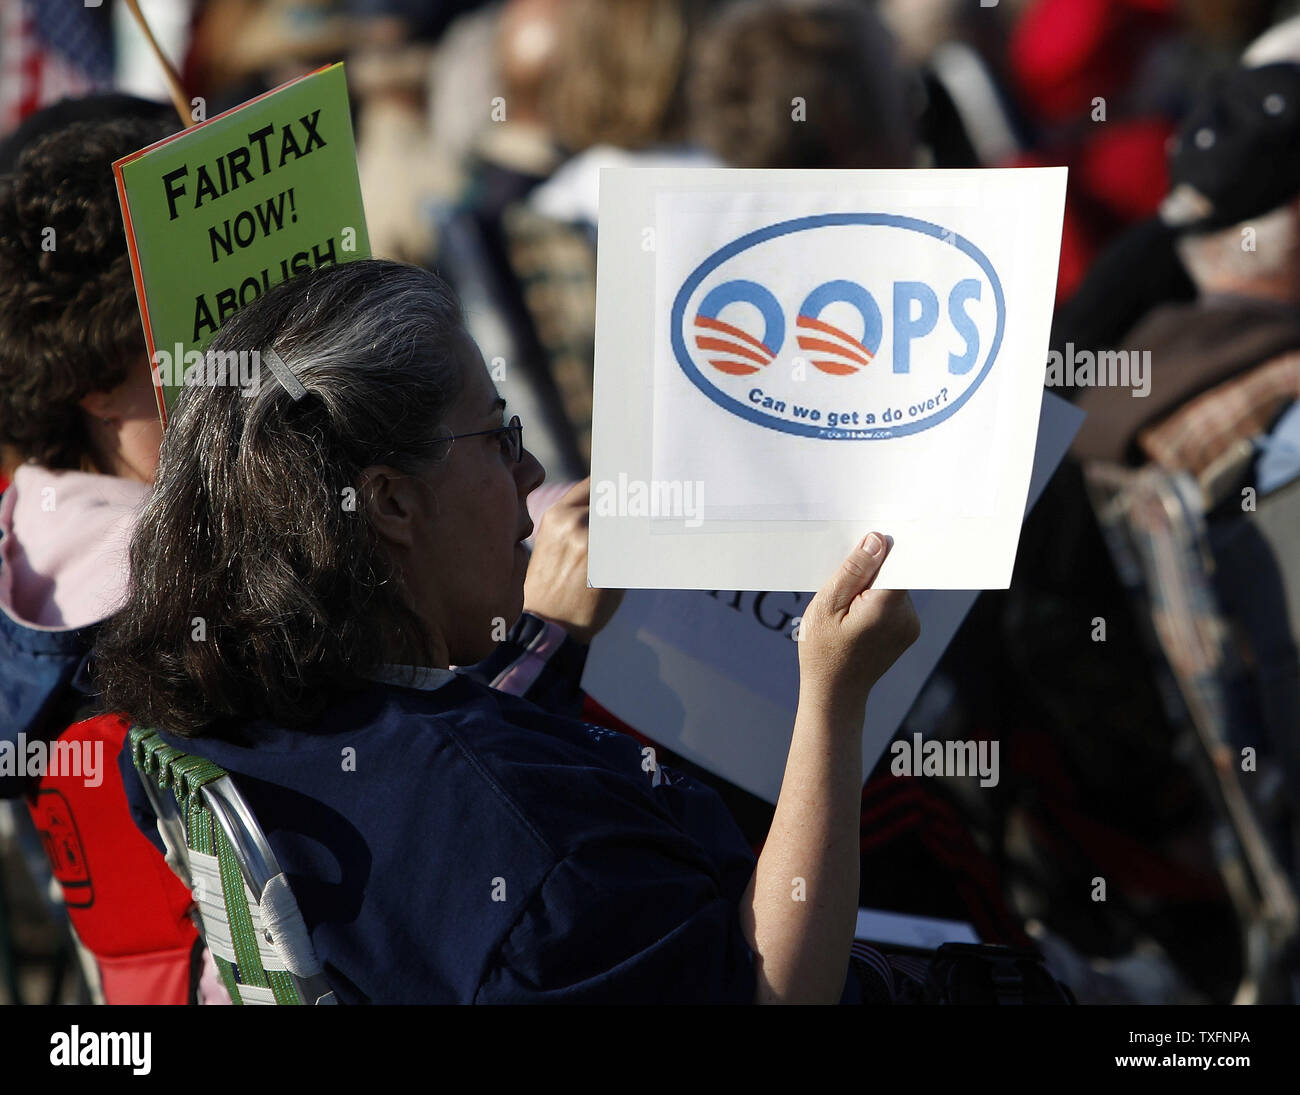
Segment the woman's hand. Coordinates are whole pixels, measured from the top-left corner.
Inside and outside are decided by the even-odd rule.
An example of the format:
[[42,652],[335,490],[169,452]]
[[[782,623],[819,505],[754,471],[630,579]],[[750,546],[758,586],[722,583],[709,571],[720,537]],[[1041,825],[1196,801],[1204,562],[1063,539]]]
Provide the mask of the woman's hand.
[[850,552],[838,570],[809,603],[800,624],[799,660],[802,698],[810,698],[834,708],[864,706],[871,688],[920,635],[920,623],[908,592],[875,590],[870,588],[890,547],[883,536],[872,532]]
[[586,645],[609,622],[622,600],[624,590],[592,589],[587,586],[588,537],[590,494],[590,477],[578,483],[546,511],[536,533],[533,551],[526,574],[524,593],[524,610],[564,627],[575,640]]

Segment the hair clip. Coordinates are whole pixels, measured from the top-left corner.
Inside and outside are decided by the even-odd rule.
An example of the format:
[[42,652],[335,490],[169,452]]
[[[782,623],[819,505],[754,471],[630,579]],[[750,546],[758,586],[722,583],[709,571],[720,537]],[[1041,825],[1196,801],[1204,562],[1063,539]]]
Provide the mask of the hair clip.
[[307,391],[290,368],[278,354],[272,349],[268,349],[261,352],[261,360],[266,362],[275,376],[291,396],[294,401],[298,401],[306,395]]

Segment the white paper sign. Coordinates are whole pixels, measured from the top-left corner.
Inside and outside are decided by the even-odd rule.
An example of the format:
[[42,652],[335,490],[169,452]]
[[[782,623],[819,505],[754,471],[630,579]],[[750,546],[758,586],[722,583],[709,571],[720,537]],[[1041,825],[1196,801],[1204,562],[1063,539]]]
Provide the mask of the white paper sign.
[[[725,591],[630,591],[610,624],[593,640],[581,686],[607,710],[653,740],[771,803],[777,800],[791,738],[798,691],[797,651],[792,638],[793,624],[811,598],[811,593],[756,593],[732,590]],[[911,593],[921,622],[921,636],[871,691],[864,726],[864,782],[897,730],[978,596],[976,591],[918,591]],[[1084,414],[1064,400],[1040,389],[1041,407],[1029,503],[1035,502],[1065,454]]]
[[1051,168],[954,171],[771,171],[716,169],[606,169],[601,175],[592,504],[589,580],[593,586],[692,589],[816,588],[866,530],[893,535],[896,545],[877,580],[882,588],[1004,589],[1009,581],[1029,479],[1054,295],[1066,172]]

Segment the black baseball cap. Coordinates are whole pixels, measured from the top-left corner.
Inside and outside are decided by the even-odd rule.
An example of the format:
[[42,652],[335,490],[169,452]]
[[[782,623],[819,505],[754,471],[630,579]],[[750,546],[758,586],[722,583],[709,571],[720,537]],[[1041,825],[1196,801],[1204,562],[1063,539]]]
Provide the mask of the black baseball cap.
[[1171,191],[1160,211],[1161,219],[1179,231],[1200,232],[1231,226],[1274,210],[1300,194],[1300,64],[1285,62],[1250,68],[1239,67],[1213,80],[1206,94],[1195,104],[1172,142],[1169,159]]

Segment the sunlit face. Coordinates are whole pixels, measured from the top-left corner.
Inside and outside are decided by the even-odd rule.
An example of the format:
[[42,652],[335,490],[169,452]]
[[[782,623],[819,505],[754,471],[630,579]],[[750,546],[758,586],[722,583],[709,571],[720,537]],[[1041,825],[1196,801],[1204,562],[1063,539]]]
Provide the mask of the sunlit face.
[[[430,500],[417,514],[418,548],[413,554],[408,584],[444,639],[451,665],[469,665],[486,657],[522,612],[524,579],[529,555],[521,543],[533,530],[525,499],[546,477],[540,464],[525,448],[521,461],[515,463],[507,435],[460,437],[452,442],[446,459],[424,477]],[[500,428],[509,420],[478,348],[466,336],[461,360],[463,386],[460,400],[445,420],[446,432],[455,436]]]

